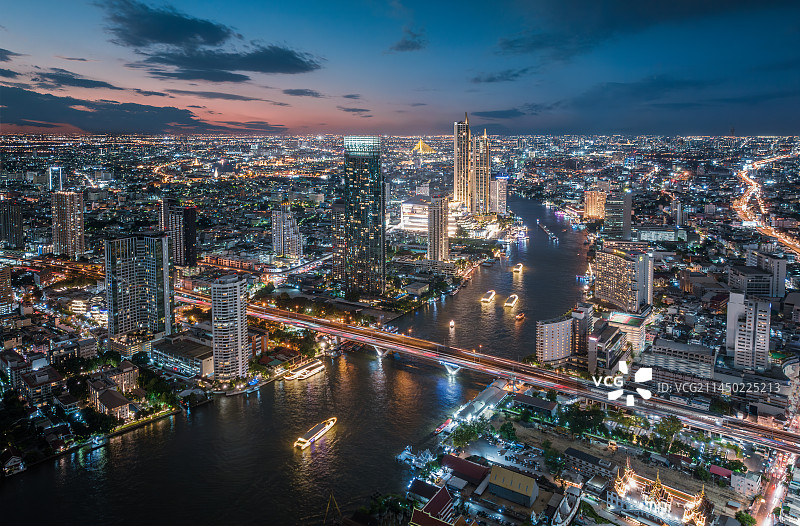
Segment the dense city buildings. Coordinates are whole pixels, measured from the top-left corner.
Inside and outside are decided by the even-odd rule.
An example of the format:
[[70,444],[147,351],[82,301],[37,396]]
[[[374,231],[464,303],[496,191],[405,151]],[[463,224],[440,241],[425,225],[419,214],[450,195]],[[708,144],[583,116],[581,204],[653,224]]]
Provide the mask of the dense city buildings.
[[250,353],[248,346],[247,293],[246,280],[241,279],[234,274],[216,279],[211,286],[211,320],[213,340],[213,351],[214,379],[220,381],[229,381],[246,377],[248,360]]
[[53,254],[66,256],[73,260],[85,253],[84,214],[84,207],[83,194],[79,192],[58,191],[52,194],[52,224]]
[[174,259],[174,264],[179,267],[195,267],[197,263],[197,211],[195,207],[180,206],[173,199],[163,198],[161,205],[161,213],[159,217],[159,230],[167,232],[172,242]]

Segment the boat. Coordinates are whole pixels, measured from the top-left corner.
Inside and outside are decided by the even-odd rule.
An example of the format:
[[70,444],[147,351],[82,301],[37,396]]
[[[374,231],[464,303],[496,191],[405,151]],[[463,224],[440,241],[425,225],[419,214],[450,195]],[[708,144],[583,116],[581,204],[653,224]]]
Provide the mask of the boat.
[[452,328],[456,327],[455,326],[455,324],[454,320],[451,320],[449,323],[449,327]]
[[521,312],[515,316],[515,318],[518,322],[519,321],[523,320],[525,318],[525,314]]
[[326,366],[321,361],[315,360],[312,365],[304,369],[300,375],[297,379],[302,380],[306,379],[324,370]]
[[337,422],[337,418],[333,417],[318,424],[313,427],[308,431],[294,443],[294,447],[297,447],[301,449],[305,449],[330,430]]
[[518,273],[522,272],[523,268],[523,264],[521,263],[519,263],[513,267],[513,272]]
[[447,419],[447,420],[438,427],[436,428],[435,433],[436,434],[440,434],[452,421],[451,417]]
[[490,290],[481,298],[481,302],[485,302],[487,303],[491,301],[494,297],[496,293],[494,290]]
[[508,298],[504,304],[505,307],[514,307],[518,301],[519,297],[515,294],[511,294]]
[[316,368],[321,365],[324,369],[324,364],[319,360],[314,360],[295,369],[291,371],[286,375],[284,376],[284,380],[288,380],[301,379],[307,378],[311,374],[306,374],[309,369]]
[[454,296],[458,293],[459,289],[457,288],[453,290],[449,293],[450,296]]

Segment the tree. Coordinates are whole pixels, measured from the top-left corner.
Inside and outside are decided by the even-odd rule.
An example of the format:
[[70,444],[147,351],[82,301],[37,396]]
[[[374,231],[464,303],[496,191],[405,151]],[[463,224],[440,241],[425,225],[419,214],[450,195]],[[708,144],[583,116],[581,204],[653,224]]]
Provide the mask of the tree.
[[134,354],[131,359],[131,362],[140,367],[146,365],[149,361],[149,357],[147,352],[141,351]]
[[600,409],[594,406],[590,407],[585,410],[581,410],[578,404],[572,404],[564,411],[563,416],[568,427],[573,435],[580,435],[586,432],[590,432],[596,430],[603,422],[605,418],[605,413]]
[[738,511],[735,515],[735,519],[739,522],[741,526],[755,526],[757,520],[751,515],[743,511]]
[[696,477],[705,482],[711,479],[711,475],[709,471],[701,466],[697,466],[695,469],[694,473]]
[[501,425],[498,431],[501,436],[510,441],[515,441],[517,437],[515,429],[511,422],[506,422]]
[[557,401],[557,393],[558,392],[553,389],[549,389],[546,396],[548,401],[555,402]]
[[780,506],[774,508],[772,513],[777,517],[779,517],[780,516],[782,511],[782,507]]
[[674,415],[670,415],[661,419],[661,420],[654,428],[656,434],[660,436],[663,440],[668,440],[668,449],[678,432],[682,430],[683,426],[682,422]]

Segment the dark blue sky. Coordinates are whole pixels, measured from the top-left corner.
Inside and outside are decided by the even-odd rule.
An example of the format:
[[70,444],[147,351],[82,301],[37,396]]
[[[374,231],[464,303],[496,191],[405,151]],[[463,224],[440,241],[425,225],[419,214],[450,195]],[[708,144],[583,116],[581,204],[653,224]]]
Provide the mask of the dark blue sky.
[[734,126],[738,135],[798,134],[800,119],[800,1],[674,0],[669,2],[576,0],[513,2],[329,2],[211,1],[138,2],[133,0],[61,1],[31,0],[4,4],[0,32],[0,131],[191,132],[385,133],[390,134],[450,133],[454,122],[468,110],[472,125],[497,133],[591,133],[726,134]]

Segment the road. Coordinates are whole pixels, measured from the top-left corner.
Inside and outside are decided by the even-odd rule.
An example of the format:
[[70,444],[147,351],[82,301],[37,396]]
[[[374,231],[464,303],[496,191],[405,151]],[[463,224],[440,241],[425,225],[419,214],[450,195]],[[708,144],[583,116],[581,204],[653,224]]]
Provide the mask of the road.
[[[460,368],[466,368],[483,372],[494,377],[500,377],[524,382],[542,389],[554,389],[561,393],[575,395],[597,402],[626,409],[625,396],[610,401],[607,394],[615,387],[596,386],[593,382],[564,374],[550,371],[512,360],[444,345],[400,334],[389,333],[376,329],[349,325],[339,322],[250,303],[248,307],[248,315],[274,322],[286,324],[370,345],[381,350],[399,352]],[[654,397],[647,401],[638,400],[635,411],[664,418],[673,415],[677,416],[687,425],[699,430],[707,431],[791,453],[800,453],[800,435],[794,432],[770,428],[734,418],[725,417]],[[207,305],[211,299],[206,295],[179,288],[175,296],[182,301]],[[625,391],[635,395],[636,384],[630,384]]]

